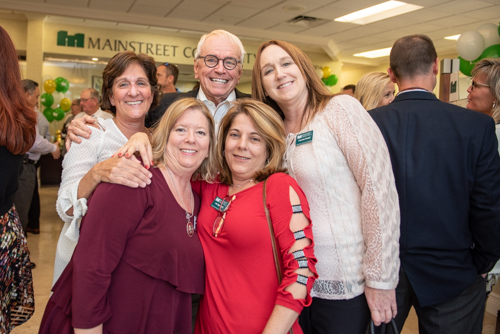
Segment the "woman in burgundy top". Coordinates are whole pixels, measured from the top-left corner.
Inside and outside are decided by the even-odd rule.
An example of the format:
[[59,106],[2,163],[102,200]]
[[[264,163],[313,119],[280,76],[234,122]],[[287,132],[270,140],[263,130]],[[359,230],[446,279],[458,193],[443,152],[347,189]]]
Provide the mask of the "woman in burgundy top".
[[89,201],[89,209],[82,222],[80,238],[72,259],[53,289],[54,293],[48,303],[40,329],[40,333],[86,333],[191,333],[191,294],[204,292],[204,262],[202,250],[196,229],[200,200],[192,191],[190,183],[192,179],[207,179],[213,177],[213,157],[211,144],[214,139],[213,119],[204,104],[194,99],[183,99],[173,104],[161,120],[153,135],[153,157],[152,182],[148,187],[136,189],[104,182],[97,187]]

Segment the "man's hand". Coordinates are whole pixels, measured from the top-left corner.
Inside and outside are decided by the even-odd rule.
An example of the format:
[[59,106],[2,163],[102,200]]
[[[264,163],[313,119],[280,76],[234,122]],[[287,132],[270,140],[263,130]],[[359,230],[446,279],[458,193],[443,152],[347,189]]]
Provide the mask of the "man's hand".
[[85,116],[77,119],[73,119],[68,127],[65,145],[68,152],[72,142],[81,143],[81,137],[86,138],[86,139],[90,138],[91,131],[90,127],[85,124],[89,123],[92,124],[96,121],[92,116],[85,115]]
[[389,323],[391,319],[395,317],[397,313],[397,306],[396,302],[395,289],[389,290],[373,289],[375,288],[365,287],[365,295],[369,307],[371,312],[371,316],[375,326],[380,326],[382,322]]
[[135,152],[139,152],[142,159],[144,165],[148,168],[153,164],[153,160],[152,147],[147,134],[139,132],[131,136],[128,142],[114,154],[116,156],[129,158],[133,156]]
[[119,159],[115,154],[115,156],[99,163],[92,168],[98,175],[98,181],[119,184],[135,188],[139,187],[143,188],[150,184],[152,175],[147,169],[142,166],[135,156],[130,159]]
[[59,141],[55,143],[56,147],[57,147],[55,151],[51,153],[54,159],[56,160],[60,157],[61,153],[59,146]]

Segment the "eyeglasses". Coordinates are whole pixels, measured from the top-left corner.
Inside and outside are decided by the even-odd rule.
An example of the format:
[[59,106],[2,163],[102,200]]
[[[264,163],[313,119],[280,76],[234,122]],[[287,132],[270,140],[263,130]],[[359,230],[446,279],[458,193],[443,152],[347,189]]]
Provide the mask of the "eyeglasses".
[[218,214],[215,220],[214,219],[213,230],[213,234],[214,238],[219,236],[221,232],[223,227],[226,214],[232,202],[236,197],[236,195],[231,196],[226,196],[221,202],[218,210]]
[[470,83],[471,88],[471,92],[474,88],[481,87],[490,87],[489,85],[481,83],[475,82],[472,78],[471,80],[471,85]]
[[204,59],[204,62],[207,67],[213,68],[217,66],[220,60],[221,61],[222,61],[225,69],[230,70],[234,69],[241,62],[236,59],[232,57],[227,57],[223,59],[219,59],[217,56],[213,55],[208,55],[198,57]]

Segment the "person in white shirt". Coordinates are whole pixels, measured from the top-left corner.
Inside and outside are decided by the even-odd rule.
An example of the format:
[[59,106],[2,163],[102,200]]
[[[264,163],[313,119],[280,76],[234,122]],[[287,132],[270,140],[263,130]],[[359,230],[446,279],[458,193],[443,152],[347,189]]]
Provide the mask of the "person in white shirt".
[[[51,153],[54,159],[58,159],[60,155],[60,151],[58,143],[53,144],[39,134],[38,125],[36,128],[36,137],[35,142],[23,159],[23,169],[19,177],[19,185],[18,189],[14,195],[14,203],[18,212],[23,229],[26,232],[28,220],[28,214],[34,192],[36,181],[36,170],[35,163],[39,160],[41,155],[44,154]],[[38,104],[40,93],[38,85],[33,81],[25,78],[22,83],[28,102],[35,113],[35,108]]]
[[83,90],[80,96],[80,105],[82,112],[76,115],[74,119],[77,119],[87,115],[94,117],[100,117],[104,119],[109,119],[114,117],[111,113],[103,111],[100,107],[100,103],[99,92],[91,87],[87,89]]

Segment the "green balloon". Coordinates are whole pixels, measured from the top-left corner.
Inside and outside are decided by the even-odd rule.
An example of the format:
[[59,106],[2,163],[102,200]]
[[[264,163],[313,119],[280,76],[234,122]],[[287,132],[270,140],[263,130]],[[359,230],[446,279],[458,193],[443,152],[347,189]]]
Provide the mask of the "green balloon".
[[49,122],[52,122],[54,119],[54,110],[51,108],[46,108],[43,112],[44,115]]
[[59,107],[54,110],[53,111],[54,119],[58,121],[62,120],[64,118],[65,114],[64,110],[61,108]]
[[459,56],[460,64],[459,68],[460,70],[464,75],[471,76],[471,72],[474,67],[476,63],[479,59],[477,59],[473,61],[468,61],[464,59]]
[[332,86],[336,85],[338,81],[338,77],[337,76],[333,74],[334,75],[330,75],[326,80],[325,84],[328,86]]
[[328,79],[322,78],[321,77],[321,81],[326,85],[326,80]]
[[54,80],[56,84],[56,91],[60,92],[65,93],[67,92],[69,88],[69,84],[68,80],[61,77],[59,77]]
[[43,106],[44,105],[46,107],[51,107],[54,101],[54,100],[53,96],[49,93],[45,93],[41,95],[40,100]]
[[494,58],[492,59],[500,58],[500,44],[495,44],[497,45],[492,45],[485,49],[479,58],[481,59],[488,58]]

